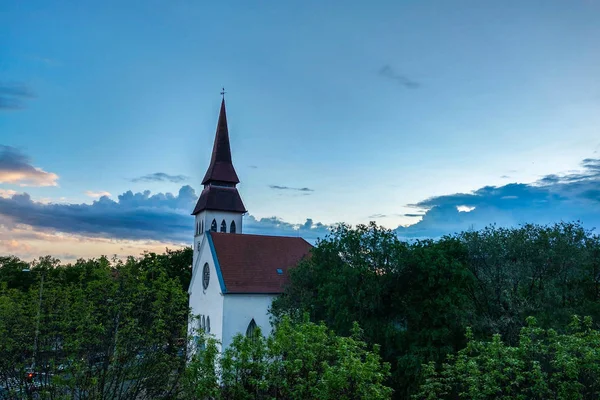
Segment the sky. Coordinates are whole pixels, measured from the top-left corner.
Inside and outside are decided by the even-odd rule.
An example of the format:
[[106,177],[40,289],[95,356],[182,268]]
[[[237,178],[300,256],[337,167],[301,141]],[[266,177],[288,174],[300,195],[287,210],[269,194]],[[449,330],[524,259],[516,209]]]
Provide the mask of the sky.
[[590,230],[600,225],[600,0],[414,1],[256,1],[142,0],[87,2],[52,0],[7,0],[0,3],[0,254],[14,254],[27,260],[47,253],[65,260],[115,254],[123,256],[191,244],[194,228],[192,212],[209,162],[221,98],[221,87],[225,87],[233,161],[241,182],[239,190],[249,212],[244,221],[245,233],[302,236],[312,243],[336,223],[363,224],[371,221],[396,231],[401,238],[431,237],[489,225],[512,226],[528,222],[543,224],[579,220]]

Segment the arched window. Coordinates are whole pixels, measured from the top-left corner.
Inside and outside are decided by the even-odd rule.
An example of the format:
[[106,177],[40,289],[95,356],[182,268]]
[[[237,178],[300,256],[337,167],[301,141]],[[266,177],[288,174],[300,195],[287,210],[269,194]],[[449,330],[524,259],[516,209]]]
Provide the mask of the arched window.
[[204,331],[206,330],[206,322],[204,314],[202,317],[202,321],[201,326]]
[[257,325],[256,324],[254,319],[252,319],[247,328],[246,332],[246,336],[250,338],[255,338]]
[[221,224],[220,230],[221,231],[219,232],[226,233],[226,229],[227,225],[224,219]]
[[211,328],[210,327],[210,319],[208,315],[206,318],[206,332],[209,333],[210,333]]
[[217,232],[217,223],[215,219],[214,218],[211,224],[211,231],[216,232]]
[[230,233],[236,233],[236,226],[234,221],[232,221],[230,225]]

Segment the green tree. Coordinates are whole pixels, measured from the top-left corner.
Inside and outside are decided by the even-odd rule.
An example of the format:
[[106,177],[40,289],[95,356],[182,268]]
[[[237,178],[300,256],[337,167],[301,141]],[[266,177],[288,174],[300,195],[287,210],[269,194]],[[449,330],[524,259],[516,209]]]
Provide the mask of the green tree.
[[494,335],[491,341],[480,341],[475,339],[471,330],[467,330],[468,345],[450,358],[438,370],[434,362],[429,363],[424,367],[423,380],[419,393],[413,399],[472,399],[476,400],[495,399],[597,399],[600,395],[600,331],[593,329],[591,318],[587,317],[582,320],[576,315],[567,329],[568,333],[560,334],[552,329],[543,329],[536,326],[535,317],[528,318],[528,325],[520,330],[519,345],[511,346],[502,341],[500,335]]
[[389,373],[389,365],[381,362],[378,345],[370,351],[360,337],[362,333],[356,323],[350,337],[337,336],[323,324],[314,324],[305,319],[299,323],[293,323],[289,317],[283,317],[270,336],[265,339],[258,329],[251,337],[237,335],[228,349],[219,357],[217,341],[207,336],[202,336],[201,340],[204,345],[195,353],[189,367],[187,385],[190,398],[235,399],[313,399],[328,400],[389,399],[393,390],[383,384]]
[[394,232],[373,224],[359,225],[353,229],[346,225],[340,225],[326,238],[318,242],[309,258],[290,271],[290,282],[283,295],[274,301],[272,311],[276,320],[285,315],[296,317],[307,311],[312,321],[322,321],[339,335],[350,335],[355,321],[364,327],[364,338],[369,345],[380,344],[383,359],[392,365],[391,383],[398,398],[403,398],[416,386],[421,364],[429,360],[443,360],[446,354],[457,350],[464,345],[464,328],[471,310],[469,293],[474,281],[466,265],[467,253],[463,244],[455,238],[446,237],[436,242],[431,240],[402,243]]
[[[183,269],[186,255],[191,255],[190,251],[169,251],[162,255],[147,253],[138,258],[131,257],[124,261],[110,261],[106,258],[79,260],[75,264],[60,265],[59,261],[46,256],[29,265],[13,258],[5,258],[0,268],[0,313],[0,398],[6,393],[33,395],[31,388],[40,398],[56,399],[61,397],[87,399],[138,399],[173,398],[178,394],[180,377],[185,368],[185,343],[188,309],[187,287],[183,288],[186,279]],[[36,320],[39,309],[40,327],[34,367],[32,366]],[[33,368],[37,375],[33,382],[29,382],[26,373]],[[42,302],[39,297],[42,275],[44,279]],[[27,283],[23,285],[14,284],[22,279]],[[30,272],[22,272],[23,267],[30,268]]]
[[535,316],[542,325],[559,329],[568,324],[571,314],[590,315],[596,320],[600,319],[600,238],[582,227],[580,223],[569,223],[563,222],[548,226],[528,224],[514,228],[499,228],[494,225],[478,231],[460,233],[454,236],[466,247],[468,255],[467,266],[477,282],[470,295],[475,312],[470,323],[475,333],[484,336],[499,332],[510,344],[516,344],[523,322],[529,316]]

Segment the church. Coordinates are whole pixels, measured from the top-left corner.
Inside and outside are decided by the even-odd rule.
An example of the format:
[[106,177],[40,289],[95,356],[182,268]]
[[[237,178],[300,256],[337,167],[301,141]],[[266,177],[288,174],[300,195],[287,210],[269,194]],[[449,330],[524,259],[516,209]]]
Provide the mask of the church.
[[289,269],[295,266],[305,257],[309,256],[312,246],[303,238],[246,234],[243,233],[243,217],[247,212],[236,186],[240,183],[232,161],[224,97],[221,104],[210,164],[202,181],[203,188],[192,214],[195,219],[192,277],[188,291],[191,313],[198,319],[191,319],[189,329],[200,328],[212,335],[222,343],[222,348],[228,347],[237,333],[251,335],[258,325],[265,336],[272,332],[268,312],[273,299],[283,291]]

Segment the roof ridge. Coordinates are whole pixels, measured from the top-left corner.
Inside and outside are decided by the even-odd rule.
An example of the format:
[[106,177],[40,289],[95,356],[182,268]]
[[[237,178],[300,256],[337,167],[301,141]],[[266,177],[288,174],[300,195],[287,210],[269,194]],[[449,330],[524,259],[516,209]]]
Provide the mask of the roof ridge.
[[[239,236],[247,236],[260,237],[277,238],[298,239],[302,240],[310,244],[307,240],[302,237],[296,236],[271,235],[253,234],[244,233],[240,234],[236,234]],[[209,231],[211,234],[226,235],[231,235],[229,234],[230,233]]]

